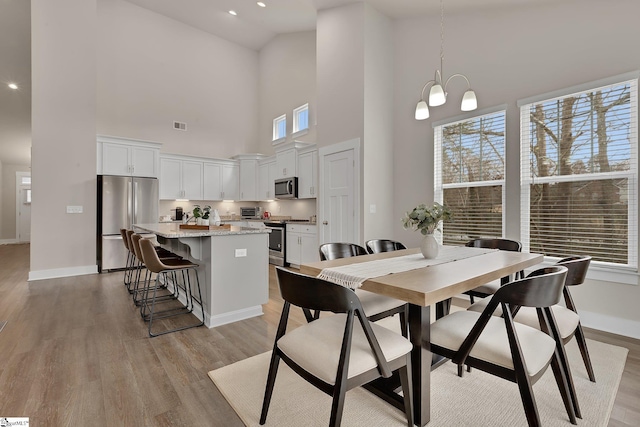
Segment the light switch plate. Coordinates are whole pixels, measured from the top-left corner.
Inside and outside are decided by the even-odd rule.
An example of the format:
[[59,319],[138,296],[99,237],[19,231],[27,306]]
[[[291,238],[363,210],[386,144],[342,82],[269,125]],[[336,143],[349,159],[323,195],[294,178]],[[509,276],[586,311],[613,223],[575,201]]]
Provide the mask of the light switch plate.
[[83,213],[83,206],[67,206],[66,209],[66,213],[71,214],[79,214]]
[[235,249],[235,257],[246,257],[247,255],[247,249]]
[[371,214],[375,214],[377,209],[376,206],[376,204],[370,204],[370,212]]

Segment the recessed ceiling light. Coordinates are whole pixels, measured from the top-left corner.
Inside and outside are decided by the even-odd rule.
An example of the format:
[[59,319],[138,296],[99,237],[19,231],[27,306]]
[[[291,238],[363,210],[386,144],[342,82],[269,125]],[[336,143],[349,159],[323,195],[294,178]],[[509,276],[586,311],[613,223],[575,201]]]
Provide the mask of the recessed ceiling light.
[[266,8],[266,4],[264,2],[260,1],[259,2],[258,0],[257,5],[264,8],[265,6]]
[[237,14],[237,12],[233,10],[229,10],[229,11],[228,13],[234,16],[238,15]]
[[8,84],[9,88],[16,90],[18,89],[18,86],[14,83],[10,83]]

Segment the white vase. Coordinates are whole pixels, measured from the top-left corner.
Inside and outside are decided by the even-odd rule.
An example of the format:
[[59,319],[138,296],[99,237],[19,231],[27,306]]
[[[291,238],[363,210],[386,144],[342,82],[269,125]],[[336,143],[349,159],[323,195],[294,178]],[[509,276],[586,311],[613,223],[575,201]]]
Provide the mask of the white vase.
[[202,220],[199,216],[197,219],[196,217],[196,225],[202,225]]
[[439,250],[439,245],[433,234],[428,234],[424,236],[420,247],[422,255],[427,259],[433,259],[437,257]]
[[220,226],[221,222],[221,217],[220,219],[219,213],[217,209],[214,209],[213,212],[213,217],[212,219],[213,225],[218,226]]
[[201,219],[201,225],[209,226],[208,225],[210,224],[210,220],[208,218],[206,219],[202,218],[204,219]]

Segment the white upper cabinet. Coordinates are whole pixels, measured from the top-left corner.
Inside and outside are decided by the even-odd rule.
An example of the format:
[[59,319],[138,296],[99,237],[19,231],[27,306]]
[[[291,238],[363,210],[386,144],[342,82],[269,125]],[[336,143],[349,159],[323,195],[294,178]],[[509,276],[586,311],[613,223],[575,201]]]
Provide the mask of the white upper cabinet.
[[97,168],[98,174],[105,175],[137,176],[142,177],[158,177],[159,173],[159,156],[161,144],[157,143],[120,138],[108,137],[99,135],[97,138],[98,145],[97,150],[98,157]]
[[261,199],[258,192],[259,183],[258,182],[259,168],[258,161],[266,156],[259,154],[247,154],[245,155],[237,155],[232,158],[239,161],[239,198],[236,200],[245,201],[256,201]]
[[276,179],[293,177],[297,176],[296,163],[296,150],[293,148],[285,150],[276,152],[276,172],[277,174],[275,178]]
[[302,199],[307,198],[317,198],[318,164],[318,154],[317,150],[309,151],[300,153],[298,157],[298,198]]
[[258,189],[257,200],[274,200],[274,182],[276,174],[276,160],[274,156],[266,159],[259,161],[258,172]]
[[203,162],[201,161],[182,158],[175,156],[162,156],[160,160],[159,194],[161,199],[178,199],[203,200]]
[[204,162],[204,200],[238,200],[239,192],[239,167],[237,163],[209,162]]

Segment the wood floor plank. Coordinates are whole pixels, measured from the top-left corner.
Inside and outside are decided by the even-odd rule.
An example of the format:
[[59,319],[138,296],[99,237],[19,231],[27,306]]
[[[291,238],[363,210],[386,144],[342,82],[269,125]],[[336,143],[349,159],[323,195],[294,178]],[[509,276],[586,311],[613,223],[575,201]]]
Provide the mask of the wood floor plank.
[[[52,426],[169,426],[240,427],[244,425],[209,378],[207,372],[271,349],[283,304],[279,292],[274,268],[270,267],[269,302],[263,306],[264,316],[210,329],[202,327],[148,339],[147,326],[122,283],[122,273],[115,273],[27,282],[29,263],[29,245],[0,245],[0,320],[8,321],[0,337],[0,416],[28,416],[33,425]],[[629,354],[609,424],[610,427],[640,426],[640,341],[594,330],[585,330],[588,338],[628,348]],[[292,308],[289,327],[294,328],[306,322],[300,309]],[[579,424],[588,425],[583,419]]]

